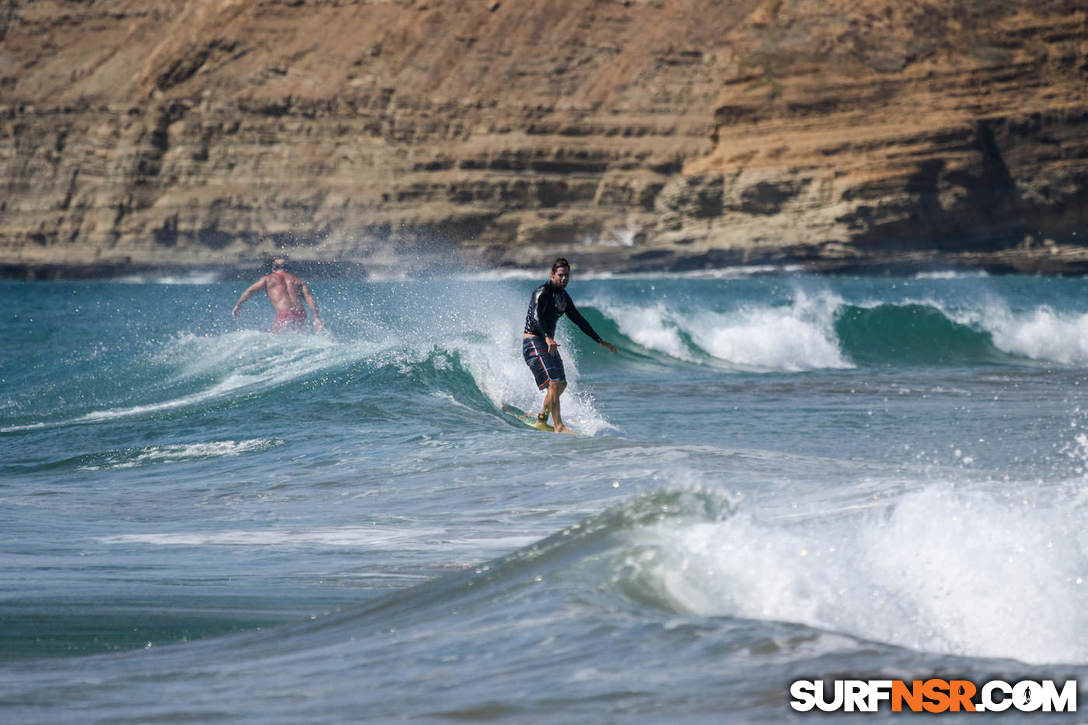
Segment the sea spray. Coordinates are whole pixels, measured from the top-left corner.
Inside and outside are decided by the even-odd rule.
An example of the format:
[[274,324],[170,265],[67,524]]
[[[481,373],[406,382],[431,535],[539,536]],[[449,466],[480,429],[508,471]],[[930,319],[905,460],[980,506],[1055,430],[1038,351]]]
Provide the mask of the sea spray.
[[680,360],[724,364],[737,370],[794,372],[806,370],[847,368],[852,366],[839,351],[833,328],[834,315],[842,300],[826,291],[810,295],[797,288],[790,303],[782,304],[747,304],[727,311],[685,306],[673,307],[663,302],[652,302],[646,306],[634,305],[601,304],[600,308],[615,321],[620,332],[642,347]]
[[691,317],[691,335],[697,344],[716,358],[750,369],[770,371],[795,372],[808,370],[848,368],[853,366],[842,354],[834,335],[833,322],[835,310],[843,303],[838,296],[825,292],[811,296],[797,289],[792,303],[786,306],[764,307],[747,306],[731,315],[701,311]]
[[991,331],[996,345],[1007,352],[1027,358],[1069,366],[1082,366],[1088,363],[1088,314],[1071,312],[1059,312],[1048,306],[1041,306],[1028,311],[1014,313],[1005,306],[991,306],[978,315],[983,326]]
[[1079,633],[1088,628],[1088,552],[1080,531],[1085,512],[1082,503],[1055,501],[1048,493],[1021,488],[1019,494],[933,485],[897,496],[854,515],[774,523],[744,511],[725,521],[709,523],[661,522],[636,541],[653,552],[638,564],[656,581],[660,597],[678,610],[704,615],[788,621],[918,650],[976,657],[1007,657],[1034,663],[1088,661],[1088,648]]

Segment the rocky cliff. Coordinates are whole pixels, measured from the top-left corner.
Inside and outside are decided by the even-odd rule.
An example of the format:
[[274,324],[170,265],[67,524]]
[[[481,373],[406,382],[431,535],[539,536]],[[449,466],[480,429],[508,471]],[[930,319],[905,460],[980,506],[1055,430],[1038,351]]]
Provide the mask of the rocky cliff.
[[648,269],[791,263],[818,269],[962,265],[1055,272],[1088,271],[1088,15],[1082,0],[548,0],[10,0],[0,14],[0,265],[9,274],[89,273],[150,266],[199,268],[247,264],[282,248],[300,258],[392,267],[415,262],[527,266],[564,252],[585,268]]

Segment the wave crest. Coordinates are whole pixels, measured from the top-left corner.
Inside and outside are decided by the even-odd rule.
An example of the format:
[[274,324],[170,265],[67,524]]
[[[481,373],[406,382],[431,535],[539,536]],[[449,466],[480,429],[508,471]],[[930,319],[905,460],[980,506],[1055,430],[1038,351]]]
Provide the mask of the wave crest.
[[902,495],[892,505],[833,521],[812,521],[801,525],[762,522],[747,513],[722,521],[676,526],[667,521],[646,531],[639,543],[653,555],[643,554],[635,563],[638,575],[656,596],[676,610],[706,616],[729,616],[792,622],[919,650],[970,656],[1011,657],[1027,662],[1086,662],[1088,650],[1078,633],[1088,626],[1088,598],[1080,578],[1088,562],[1079,534],[1079,515],[1063,507],[1031,506],[1017,496],[996,498],[983,492],[952,492],[935,486]]

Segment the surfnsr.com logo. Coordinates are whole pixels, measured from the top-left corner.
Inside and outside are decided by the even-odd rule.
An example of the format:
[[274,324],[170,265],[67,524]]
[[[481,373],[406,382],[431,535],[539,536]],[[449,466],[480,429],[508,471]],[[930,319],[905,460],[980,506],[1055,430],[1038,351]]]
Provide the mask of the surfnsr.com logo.
[[1001,712],[1012,709],[1022,712],[1077,712],[1077,680],[1067,680],[1059,686],[1054,680],[1008,682],[997,680],[988,681],[980,686],[968,680],[931,679],[908,682],[901,680],[833,680],[828,688],[823,680],[800,680],[792,682],[790,688],[790,705],[795,711],[806,712],[816,710],[827,712],[875,712],[888,706],[893,713],[905,711],[934,713],[957,712]]

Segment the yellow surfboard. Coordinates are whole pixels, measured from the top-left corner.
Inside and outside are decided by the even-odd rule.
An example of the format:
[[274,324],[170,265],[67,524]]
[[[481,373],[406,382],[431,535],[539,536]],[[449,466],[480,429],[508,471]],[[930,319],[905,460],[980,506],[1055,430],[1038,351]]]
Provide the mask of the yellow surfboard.
[[526,413],[514,407],[507,404],[503,404],[503,410],[515,416],[529,427],[539,431],[554,432],[554,427],[548,423],[541,423],[538,419],[536,415]]

